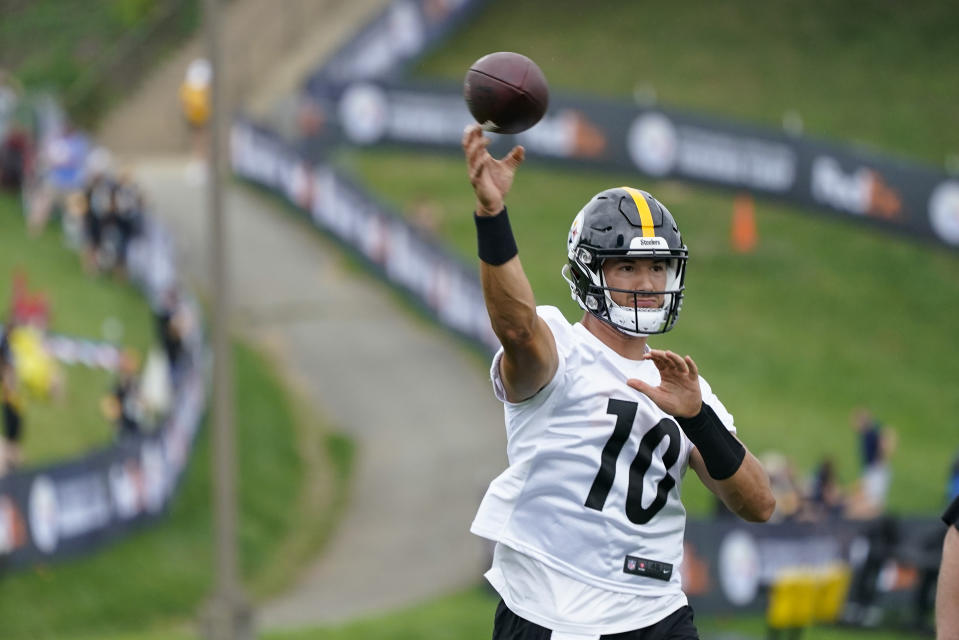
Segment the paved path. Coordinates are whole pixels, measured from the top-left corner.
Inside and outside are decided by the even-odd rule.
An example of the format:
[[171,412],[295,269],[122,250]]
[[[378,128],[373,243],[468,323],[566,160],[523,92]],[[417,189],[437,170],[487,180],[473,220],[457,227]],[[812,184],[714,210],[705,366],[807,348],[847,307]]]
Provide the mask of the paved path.
[[[505,466],[502,406],[492,397],[485,366],[455,339],[403,308],[384,286],[345,266],[337,249],[306,224],[246,187],[230,186],[225,202],[231,257],[230,268],[237,329],[270,347],[319,411],[359,443],[353,496],[344,518],[321,557],[306,569],[294,590],[262,606],[257,613],[260,627],[283,628],[331,622],[414,603],[478,581],[485,564],[485,546],[467,528],[488,481]],[[203,188],[186,180],[185,158],[138,159],[134,171],[153,202],[158,218],[165,221],[177,239],[183,269],[207,291],[206,226]]]

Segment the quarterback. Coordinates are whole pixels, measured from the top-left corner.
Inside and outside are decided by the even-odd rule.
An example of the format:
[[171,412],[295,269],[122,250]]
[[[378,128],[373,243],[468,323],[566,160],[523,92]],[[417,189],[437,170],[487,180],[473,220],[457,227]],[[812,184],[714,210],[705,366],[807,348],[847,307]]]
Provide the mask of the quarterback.
[[737,437],[733,418],[700,375],[692,358],[648,347],[648,336],[672,330],[681,310],[688,253],[671,212],[649,193],[629,187],[610,188],[594,196],[572,220],[563,275],[585,315],[573,325],[555,307],[537,306],[509,225],[504,201],[525,151],[517,146],[502,159],[492,158],[479,125],[467,127],[462,142],[476,201],[475,217],[483,292],[492,327],[503,346],[493,358],[491,374],[495,396],[504,403],[509,466],[489,487],[470,530],[495,542],[493,562],[485,576],[501,597],[494,621],[493,640],[685,639],[698,637],[680,578],[686,517],[679,490],[688,466],[734,512],[747,521],[768,520],[775,506],[764,469]]

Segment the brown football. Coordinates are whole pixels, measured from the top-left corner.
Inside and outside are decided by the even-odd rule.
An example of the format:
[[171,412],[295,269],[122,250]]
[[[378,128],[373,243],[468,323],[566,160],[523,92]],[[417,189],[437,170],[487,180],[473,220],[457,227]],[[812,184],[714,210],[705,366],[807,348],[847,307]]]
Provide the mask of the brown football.
[[529,129],[542,118],[548,108],[549,94],[546,78],[540,68],[529,57],[513,52],[495,52],[481,57],[469,68],[464,81],[464,99],[472,116],[488,131],[504,134],[515,134]]

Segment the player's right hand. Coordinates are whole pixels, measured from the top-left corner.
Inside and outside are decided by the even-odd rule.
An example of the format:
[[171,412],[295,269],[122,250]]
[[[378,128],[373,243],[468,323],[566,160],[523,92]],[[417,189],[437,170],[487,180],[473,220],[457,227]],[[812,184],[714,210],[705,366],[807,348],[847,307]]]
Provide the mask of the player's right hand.
[[465,129],[462,140],[469,178],[477,199],[476,213],[480,216],[492,216],[497,214],[503,209],[506,196],[512,185],[516,170],[526,156],[523,146],[516,146],[502,159],[495,159],[486,151],[491,139],[483,135],[481,126],[473,123]]

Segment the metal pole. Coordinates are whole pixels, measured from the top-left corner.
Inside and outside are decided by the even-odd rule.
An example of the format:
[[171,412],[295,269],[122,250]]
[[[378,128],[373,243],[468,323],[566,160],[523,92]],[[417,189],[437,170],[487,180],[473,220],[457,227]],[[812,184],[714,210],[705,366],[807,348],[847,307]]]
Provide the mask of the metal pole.
[[211,109],[207,175],[209,217],[211,286],[213,290],[213,440],[212,444],[214,521],[215,590],[208,623],[208,636],[214,640],[234,640],[252,637],[248,607],[243,596],[238,575],[237,546],[237,506],[235,484],[235,452],[232,365],[229,324],[230,288],[228,273],[222,182],[223,164],[221,159],[223,76],[219,38],[219,0],[204,0],[204,19],[209,61],[212,69],[210,89]]

